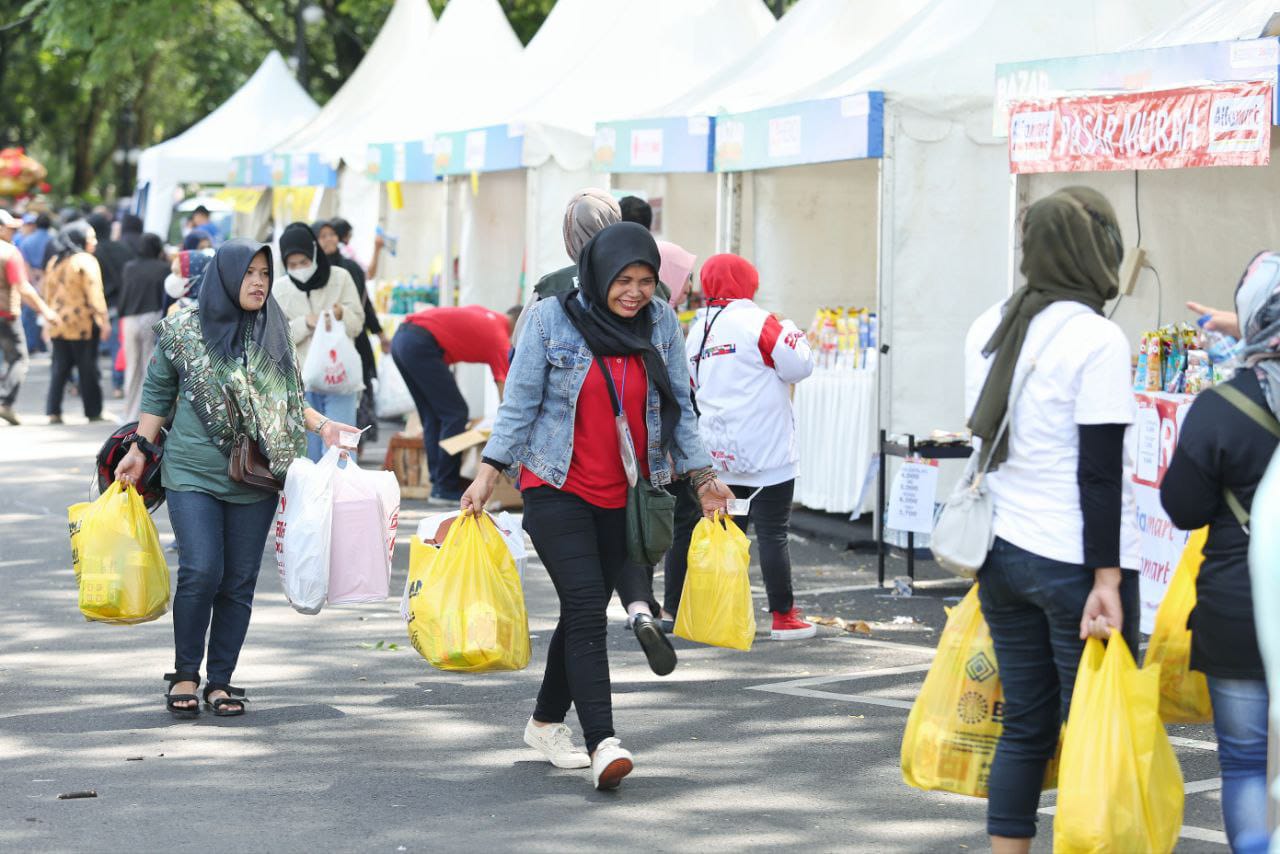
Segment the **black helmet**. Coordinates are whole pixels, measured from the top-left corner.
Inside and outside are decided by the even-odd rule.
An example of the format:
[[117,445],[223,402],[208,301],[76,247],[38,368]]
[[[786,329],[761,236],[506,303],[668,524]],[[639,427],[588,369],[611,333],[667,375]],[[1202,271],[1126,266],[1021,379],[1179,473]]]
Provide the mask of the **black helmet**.
[[133,445],[138,444],[147,458],[144,471],[136,487],[149,512],[153,512],[164,502],[165,492],[161,482],[161,463],[165,433],[161,431],[155,444],[148,442],[142,437],[137,435],[138,422],[130,422],[117,428],[106,441],[97,454],[95,485],[97,494],[103,493],[115,479],[115,470]]

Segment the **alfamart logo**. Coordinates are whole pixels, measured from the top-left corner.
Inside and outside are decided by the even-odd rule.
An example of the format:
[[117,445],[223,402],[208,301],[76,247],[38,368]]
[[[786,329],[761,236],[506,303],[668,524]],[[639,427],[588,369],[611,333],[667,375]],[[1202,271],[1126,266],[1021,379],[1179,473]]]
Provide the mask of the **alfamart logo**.
[[966,662],[965,669],[966,674],[969,679],[976,682],[982,682],[996,675],[997,669],[995,665],[985,653],[980,651],[973,656]]

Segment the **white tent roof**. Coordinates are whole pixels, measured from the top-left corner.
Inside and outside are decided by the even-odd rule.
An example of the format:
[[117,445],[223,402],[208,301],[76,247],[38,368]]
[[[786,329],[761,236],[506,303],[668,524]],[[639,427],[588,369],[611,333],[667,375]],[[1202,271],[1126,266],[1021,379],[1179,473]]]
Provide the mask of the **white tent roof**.
[[1148,34],[1129,45],[1130,49],[1138,49],[1186,44],[1258,38],[1272,15],[1280,11],[1280,5],[1274,0],[1210,0],[1199,5],[1168,25]]
[[[526,165],[536,165],[552,155],[567,168],[579,168],[589,162],[595,125],[599,120],[651,112],[677,93],[753,50],[776,22],[760,0],[583,0],[559,0],[513,70],[487,92],[475,91],[472,107],[453,129],[505,123],[526,125]],[[643,45],[642,49],[628,54],[626,45]]]
[[225,183],[228,177],[229,153],[246,138],[246,129],[258,128],[259,142],[269,145],[297,130],[314,117],[320,109],[295,79],[278,52],[272,51],[248,80],[227,100],[202,120],[181,134],[142,151],[138,166],[138,185],[147,187],[144,220],[146,230],[163,235],[167,233],[178,186],[184,182]]
[[340,89],[310,122],[293,134],[267,148],[281,153],[318,153],[333,166],[342,158],[364,157],[368,143],[388,140],[376,123],[381,115],[384,122],[390,104],[395,111],[404,112],[414,109],[407,95],[428,85],[430,41],[437,22],[425,0],[396,0],[382,28],[359,65]]
[[296,81],[279,53],[272,51],[245,84],[213,112],[181,134],[141,152],[138,169],[138,181],[178,182],[183,181],[225,182],[228,174],[229,151],[244,140],[247,128],[258,128],[267,138],[260,141],[269,145],[295,131],[316,115],[320,109]]
[[698,115],[748,111],[770,104],[778,93],[792,92],[845,66],[851,57],[858,57],[896,31],[926,4],[928,0],[900,0],[891,4],[878,0],[800,0],[782,19],[757,48],[740,57],[679,98],[655,111],[658,116]]
[[1096,54],[1115,50],[1181,14],[1193,5],[1193,0],[1082,0],[1028,2],[1024,0],[933,0],[902,29],[875,49],[821,81],[788,94],[782,102],[838,96],[874,90],[884,90],[894,101],[930,115],[954,117],[989,108],[994,96],[995,64],[1066,55]]
[[384,100],[369,120],[373,130],[365,132],[369,142],[431,141],[436,130],[449,125],[460,112],[472,109],[476,99],[512,83],[512,68],[519,58],[523,48],[497,0],[450,0],[436,26],[427,47],[420,94],[406,100],[402,89],[398,97]]

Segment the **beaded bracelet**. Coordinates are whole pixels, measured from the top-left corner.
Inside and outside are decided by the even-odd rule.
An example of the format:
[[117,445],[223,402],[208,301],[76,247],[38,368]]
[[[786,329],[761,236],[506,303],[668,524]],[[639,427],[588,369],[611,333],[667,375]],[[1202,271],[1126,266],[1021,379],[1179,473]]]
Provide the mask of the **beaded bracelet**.
[[694,469],[688,472],[688,476],[694,488],[695,492],[700,493],[703,487],[717,477],[715,470],[711,467],[703,467],[698,469]]

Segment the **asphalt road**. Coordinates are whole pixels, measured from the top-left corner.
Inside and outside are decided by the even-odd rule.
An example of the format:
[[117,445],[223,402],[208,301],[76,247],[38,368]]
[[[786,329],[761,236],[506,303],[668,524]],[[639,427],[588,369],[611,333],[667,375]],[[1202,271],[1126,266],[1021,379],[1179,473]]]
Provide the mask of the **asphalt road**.
[[[521,734],[536,693],[557,608],[553,589],[535,558],[525,580],[535,659],[524,672],[474,675],[435,672],[411,649],[398,610],[412,531],[427,503],[405,503],[390,600],[382,604],[327,608],[318,616],[299,616],[284,602],[271,553],[265,554],[252,625],[235,681],[251,693],[250,713],[239,719],[175,722],[163,711],[161,675],[172,666],[170,618],[132,627],[86,623],[78,613],[64,508],[86,496],[93,454],[109,429],[77,417],[78,399],[68,398],[65,426],[47,426],[41,412],[48,361],[39,359],[18,404],[26,425],[0,428],[0,848],[18,851],[496,851],[559,852],[603,850],[732,851],[802,848],[819,851],[952,851],[985,849],[984,801],[914,790],[902,783],[897,759],[907,709],[920,686],[949,602],[965,590],[926,564],[914,598],[887,598],[875,588],[872,560],[798,537],[794,542],[798,602],[811,614],[868,621],[870,637],[824,627],[813,641],[771,642],[763,612],[756,646],[747,654],[676,641],[681,665],[667,679],[651,675],[615,604],[609,637],[617,733],[636,756],[636,770],[616,793],[594,792],[587,772],[555,770],[522,745]],[[1181,851],[1224,851],[1211,728],[1174,727],[1188,792]],[[1045,813],[1035,851],[1051,851],[1052,814]],[[155,516],[163,542],[172,539],[165,510]],[[94,799],[58,800],[58,794],[95,789]]]

